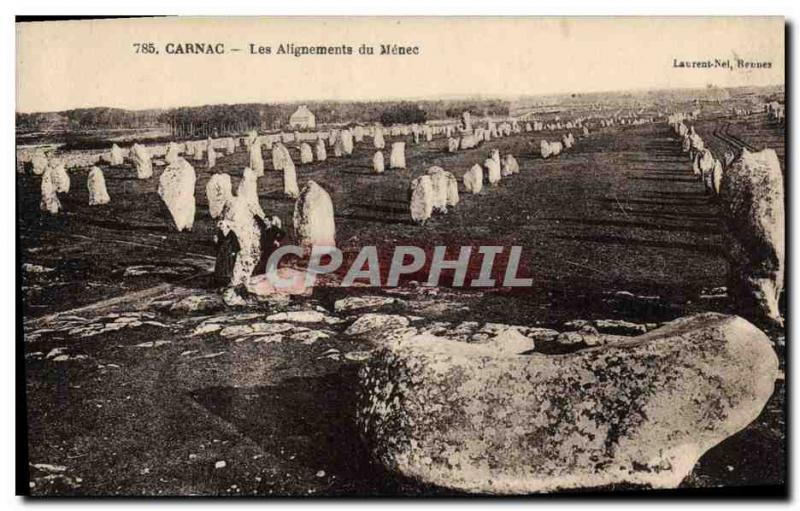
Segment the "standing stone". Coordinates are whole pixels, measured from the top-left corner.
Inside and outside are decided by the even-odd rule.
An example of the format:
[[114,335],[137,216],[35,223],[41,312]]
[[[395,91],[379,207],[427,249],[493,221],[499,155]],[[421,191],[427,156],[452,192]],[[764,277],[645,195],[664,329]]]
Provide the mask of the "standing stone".
[[563,150],[563,146],[561,142],[551,142],[550,145],[551,155],[555,156],[559,155],[562,151]]
[[346,130],[342,130],[340,140],[341,138],[343,153],[347,155],[351,155],[354,149],[353,138],[352,132],[348,129],[344,129]]
[[374,129],[373,144],[375,149],[381,150],[385,148],[385,141],[383,131],[383,126],[377,125]]
[[558,355],[508,353],[493,347],[425,335],[407,336],[378,348],[359,374],[356,423],[371,458],[390,472],[430,485],[483,494],[523,494],[624,484],[647,485],[656,488],[677,488],[704,453],[755,420],[773,393],[779,362],[766,335],[741,317],[709,313],[675,320],[647,334],[594,348]]
[[192,166],[184,158],[180,158],[166,167],[159,179],[158,193],[166,205],[178,231],[191,230],[193,226],[196,205],[194,196],[196,179],[196,175]]
[[703,153],[697,152],[693,155],[693,160],[692,167],[693,175],[699,179],[701,179],[702,174],[700,168],[700,160]]
[[354,127],[353,131],[354,141],[359,143],[363,141],[364,133],[364,128],[360,125],[358,125]]
[[471,132],[472,128],[471,117],[469,112],[465,110],[462,114],[462,127],[465,132]]
[[317,161],[326,161],[327,157],[327,153],[326,149],[325,142],[322,138],[319,138],[316,143],[315,152],[316,150],[316,157]]
[[394,142],[391,147],[390,160],[390,165],[389,165],[391,169],[402,169],[406,168],[405,153],[405,142]]
[[341,134],[340,134],[335,137],[333,145],[334,157],[340,158],[345,154],[344,143],[342,139]]
[[51,165],[52,178],[56,193],[68,193],[70,189],[70,178],[63,163],[53,162]]
[[484,165],[487,171],[487,180],[490,185],[495,185],[500,182],[501,178],[501,170],[499,165],[497,161],[492,158],[485,159]]
[[110,165],[115,166],[123,165],[124,159],[122,150],[117,144],[113,144],[111,149],[110,156]]
[[382,151],[376,151],[373,158],[373,169],[375,173],[384,173],[384,157]]
[[456,153],[459,147],[459,140],[451,137],[452,138],[448,138],[448,152],[450,153]]
[[311,146],[307,143],[303,142],[300,146],[300,164],[309,164],[313,162],[313,152]]
[[216,152],[213,146],[213,140],[209,137],[207,141],[207,168],[210,169],[214,168],[216,164],[216,160],[217,156]]
[[456,206],[459,202],[458,181],[452,173],[446,171],[443,173],[445,176],[447,181],[446,202],[446,206],[451,207]]
[[220,217],[226,204],[232,197],[232,183],[229,175],[224,173],[215,173],[209,180],[206,186],[206,192],[210,217],[213,219]]
[[47,156],[41,152],[36,152],[33,156],[31,160],[32,170],[34,175],[41,175],[45,172],[49,165],[49,162]]
[[507,154],[502,163],[501,174],[503,177],[508,176],[515,174],[519,172],[519,166],[516,160],[513,155]]
[[428,169],[427,174],[430,176],[433,190],[432,203],[433,212],[447,213],[447,204],[449,181],[443,169],[437,166],[433,166]]
[[295,166],[291,158],[292,157],[287,157],[284,162],[283,167],[283,176],[284,194],[291,199],[297,199],[299,195],[299,191],[297,183]]
[[149,179],[153,175],[151,158],[149,152],[145,146],[140,144],[134,144],[131,150],[131,158],[136,169],[138,179]]
[[462,178],[466,191],[472,194],[478,194],[482,190],[483,182],[483,171],[481,165],[475,164],[470,170],[466,172]]
[[264,164],[260,141],[256,139],[249,145],[249,167],[256,177],[260,177],[264,175]]
[[249,168],[244,168],[242,179],[241,179],[237,188],[237,196],[244,197],[250,206],[250,209],[258,213],[260,217],[264,218],[265,215],[261,207],[257,189],[258,183],[257,181],[258,177],[254,171]]
[[713,190],[716,195],[719,195],[722,180],[723,172],[723,167],[722,163],[716,159],[714,168],[712,172],[712,182]]
[[434,197],[434,193],[433,183],[431,177],[427,175],[423,175],[413,180],[410,186],[410,212],[412,220],[423,225],[431,216],[433,209]]
[[202,161],[204,158],[204,154],[206,149],[204,141],[199,140],[195,142],[195,149],[193,155],[193,159],[196,161]]
[[180,147],[175,142],[170,142],[168,145],[167,151],[165,156],[165,160],[167,164],[171,164],[176,161],[180,154]]
[[225,141],[226,145],[226,151],[227,155],[233,155],[235,152],[237,144],[237,140],[232,137],[228,137]]
[[296,243],[309,252],[313,246],[328,247],[335,247],[335,226],[333,205],[329,194],[315,182],[310,180],[301,192],[294,209],[293,222]]
[[688,134],[685,134],[682,140],[682,147],[681,149],[682,153],[689,153],[691,148],[691,140]]
[[52,167],[48,167],[42,174],[40,207],[41,211],[53,214],[57,214],[61,208],[60,202],[57,196]]
[[785,236],[784,189],[780,163],[774,150],[768,148],[754,154],[744,149],[738,159],[723,173],[720,188],[720,200],[723,218],[727,228],[724,232],[729,264],[728,293],[741,315],[783,325],[778,305],[784,282]]
[[540,153],[543,159],[547,159],[552,153],[550,146],[550,145],[546,140],[542,140],[540,143]]
[[225,204],[222,214],[222,218],[217,225],[217,256],[215,268],[215,275],[219,278],[229,278],[229,286],[246,285],[259,262],[261,255],[261,226],[259,222],[263,217],[263,213],[260,208],[254,210],[252,202],[242,195],[233,197]]
[[110,198],[107,191],[104,176],[101,169],[95,166],[93,166],[88,174],[87,185],[89,196],[89,205],[102,205],[110,202]]

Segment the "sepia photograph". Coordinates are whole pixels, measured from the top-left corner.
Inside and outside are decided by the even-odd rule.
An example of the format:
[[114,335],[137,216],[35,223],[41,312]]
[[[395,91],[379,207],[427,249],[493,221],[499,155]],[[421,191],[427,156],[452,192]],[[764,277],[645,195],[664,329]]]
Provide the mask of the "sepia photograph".
[[761,496],[785,498],[788,493],[787,326],[787,20],[781,16],[697,17],[433,17],[165,16],[68,19],[18,16],[15,20],[15,115],[17,494],[33,497],[272,497],[381,498],[581,496]]

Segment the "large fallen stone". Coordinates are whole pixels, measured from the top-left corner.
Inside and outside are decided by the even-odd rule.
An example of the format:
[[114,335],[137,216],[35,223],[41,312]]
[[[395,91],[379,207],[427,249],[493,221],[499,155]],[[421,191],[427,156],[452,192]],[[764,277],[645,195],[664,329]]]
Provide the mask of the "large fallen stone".
[[779,363],[765,334],[742,318],[711,313],[676,320],[659,329],[630,340],[556,356],[504,352],[495,348],[426,336],[407,337],[384,345],[361,371],[357,422],[372,457],[387,469],[426,483],[469,492],[516,494],[627,483],[663,488],[676,487],[690,472],[701,454],[754,421],[771,395]]
[[405,307],[407,304],[402,300],[394,297],[374,296],[352,296],[337,300],[334,304],[334,310],[338,313],[362,309],[375,309],[387,306],[394,306]]
[[365,335],[378,337],[390,331],[404,328],[409,325],[409,321],[406,317],[397,315],[372,313],[368,313],[362,315],[344,331],[345,335],[358,336],[363,336]]

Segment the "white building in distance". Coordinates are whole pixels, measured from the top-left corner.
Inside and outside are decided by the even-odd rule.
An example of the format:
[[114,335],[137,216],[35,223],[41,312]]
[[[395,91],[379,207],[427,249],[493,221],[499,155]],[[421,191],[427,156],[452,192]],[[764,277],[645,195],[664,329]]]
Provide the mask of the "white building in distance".
[[312,129],[316,127],[315,115],[308,109],[306,105],[302,105],[289,117],[289,126],[293,128],[308,129]]

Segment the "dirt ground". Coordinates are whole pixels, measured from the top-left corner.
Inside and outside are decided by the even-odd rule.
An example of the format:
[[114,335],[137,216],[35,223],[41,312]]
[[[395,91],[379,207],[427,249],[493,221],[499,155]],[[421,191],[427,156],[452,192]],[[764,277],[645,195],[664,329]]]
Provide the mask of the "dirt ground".
[[[192,233],[171,231],[156,192],[160,167],[152,180],[138,181],[132,168],[103,168],[112,202],[108,206],[88,207],[85,171],[71,172],[72,191],[61,199],[65,213],[53,219],[39,216],[38,178],[18,176],[19,262],[39,266],[20,269],[27,340],[24,344],[32,495],[406,495],[447,493],[393,477],[370,464],[350,421],[358,360],[343,356],[366,348],[342,333],[347,323],[316,326],[328,336],[309,342],[239,342],[210,333],[192,335],[208,313],[175,314],[164,307],[188,292],[213,292],[204,273],[213,266],[213,222],[208,215],[204,189],[211,172],[196,162],[198,212]],[[726,269],[717,206],[691,174],[691,166],[664,123],[599,130],[578,139],[576,147],[554,159],[542,160],[537,154],[540,139],[557,140],[561,133],[528,133],[491,141],[476,149],[447,154],[445,139],[406,148],[408,169],[372,174],[370,143],[357,144],[353,156],[298,167],[299,186],[312,178],[330,193],[336,210],[337,243],[349,259],[363,246],[522,245],[522,273],[535,283],[528,289],[495,288],[483,291],[447,289],[417,312],[422,321],[481,321],[556,328],[573,319],[615,319],[654,324],[701,311],[729,312],[724,292]],[[683,484],[687,488],[784,484],[785,476],[784,385],[779,379],[774,395],[756,422],[708,452]],[[522,171],[475,196],[462,195],[457,208],[419,227],[409,220],[406,193],[410,181],[436,164],[460,177],[495,148],[515,155]],[[753,145],[775,147],[783,163],[783,132],[758,113],[746,119],[706,119],[696,126],[707,141],[722,122]],[[267,171],[258,188],[264,210],[291,226],[293,202],[283,197],[281,175],[272,171],[266,153]],[[352,292],[388,295],[392,290],[318,288],[312,297],[290,304],[290,309],[316,307],[332,315],[334,301]],[[68,332],[77,325],[114,323],[127,314],[138,324],[82,337]],[[241,149],[218,160],[218,170],[230,173],[235,187],[248,158]],[[142,291],[142,299],[82,309],[98,302]],[[769,331],[783,366],[785,332]],[[275,311],[265,303],[237,313],[263,315]],[[62,327],[49,325],[47,315],[62,311]],[[423,271],[403,281],[404,289],[415,289],[411,280],[425,281]]]

